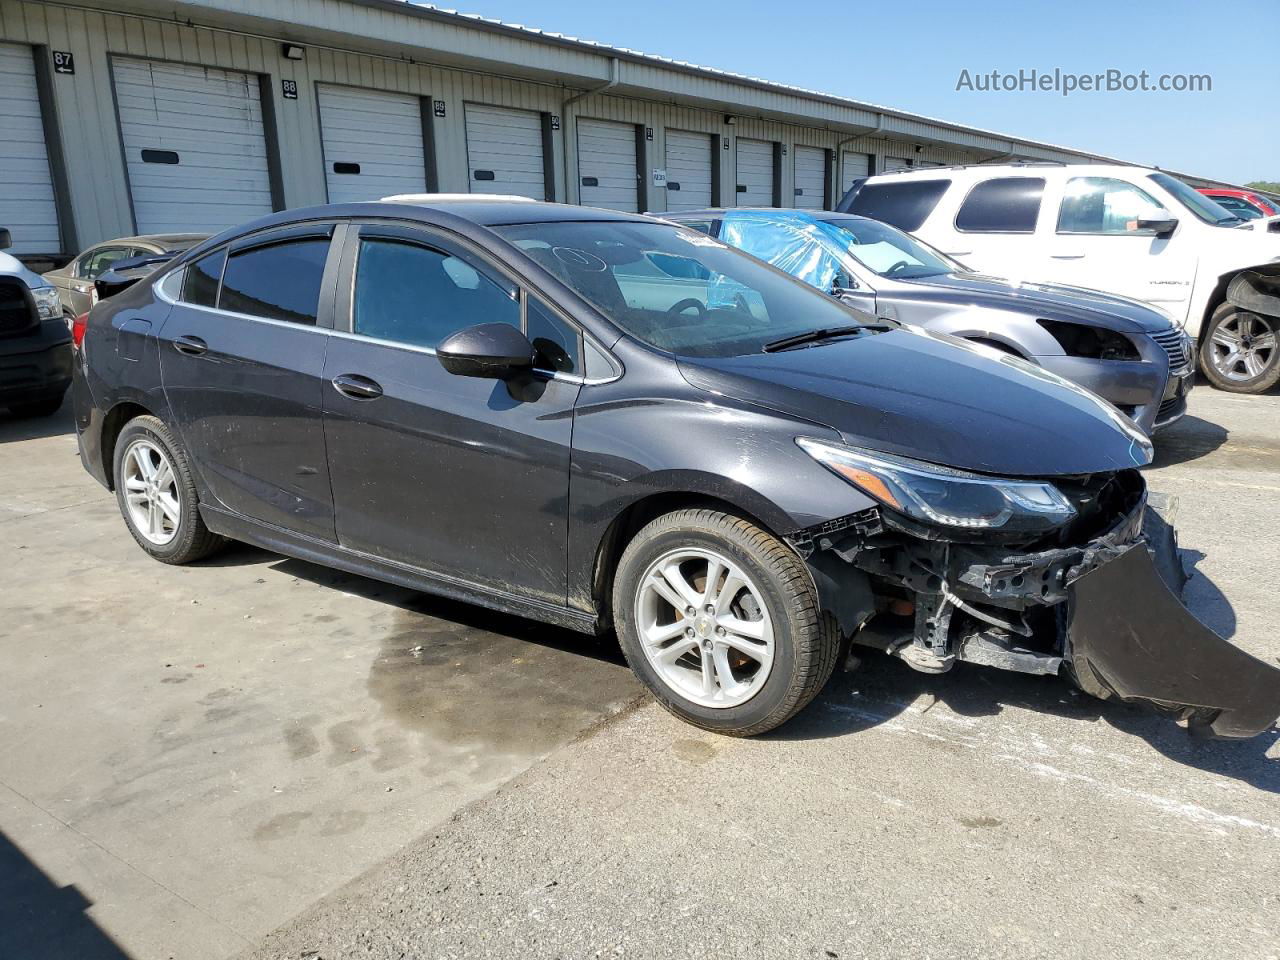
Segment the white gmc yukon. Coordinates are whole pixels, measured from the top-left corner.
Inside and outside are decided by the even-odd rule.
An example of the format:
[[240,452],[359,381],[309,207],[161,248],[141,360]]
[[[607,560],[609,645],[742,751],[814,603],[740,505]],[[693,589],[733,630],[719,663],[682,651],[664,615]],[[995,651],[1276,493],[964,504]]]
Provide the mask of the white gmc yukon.
[[1058,283],[1100,290],[1144,301],[1165,311],[1197,340],[1200,368],[1215,387],[1239,393],[1261,393],[1280,381],[1280,234],[1243,221],[1171,175],[1153,169],[1119,165],[1027,164],[922,169],[870,177],[855,183],[836,208],[885,221],[904,229],[979,271],[1017,281]]

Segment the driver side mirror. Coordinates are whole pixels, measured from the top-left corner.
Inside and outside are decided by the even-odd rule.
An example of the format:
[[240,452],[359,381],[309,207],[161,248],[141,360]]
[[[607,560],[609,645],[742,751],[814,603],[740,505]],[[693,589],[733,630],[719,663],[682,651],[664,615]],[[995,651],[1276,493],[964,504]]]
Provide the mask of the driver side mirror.
[[527,337],[516,327],[503,323],[484,323],[460,330],[446,337],[436,348],[437,357],[445,370],[454,375],[505,380],[529,371],[533,366],[533,347]]
[[831,288],[829,292],[834,297],[838,298],[844,294],[856,291],[860,289],[859,285],[853,277],[837,273],[833,278]]
[[12,238],[9,229],[5,228],[0,228],[0,250],[7,249],[12,246]]
[[1167,238],[1172,235],[1179,222],[1177,218],[1169,217],[1158,219],[1137,219],[1135,225],[1138,230],[1151,230],[1157,238]]

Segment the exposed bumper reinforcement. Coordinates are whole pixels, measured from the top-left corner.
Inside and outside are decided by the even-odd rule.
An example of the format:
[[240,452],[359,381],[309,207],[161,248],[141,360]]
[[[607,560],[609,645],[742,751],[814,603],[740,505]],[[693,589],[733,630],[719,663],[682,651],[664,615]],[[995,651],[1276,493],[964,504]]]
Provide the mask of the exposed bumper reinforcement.
[[1199,622],[1169,589],[1161,578],[1145,545],[1138,542],[1075,579],[1068,587],[1068,618],[1066,654],[1080,689],[1099,698],[1149,702],[1186,715],[1193,731],[1225,738],[1249,738],[1267,730],[1280,714],[1280,670],[1244,652]]

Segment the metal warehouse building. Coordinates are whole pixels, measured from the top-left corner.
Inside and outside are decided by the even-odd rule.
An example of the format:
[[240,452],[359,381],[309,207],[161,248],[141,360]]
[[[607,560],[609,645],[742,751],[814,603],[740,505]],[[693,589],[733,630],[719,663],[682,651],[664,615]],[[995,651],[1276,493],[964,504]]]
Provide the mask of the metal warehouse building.
[[906,167],[1022,159],[1079,162],[1106,158],[973,129],[822,94],[397,0],[112,0],[111,4],[0,0],[0,225],[11,228],[15,254],[60,260],[99,240],[136,233],[214,231],[278,209],[423,191],[508,193],[629,210],[678,210],[720,204],[830,207],[854,177]]

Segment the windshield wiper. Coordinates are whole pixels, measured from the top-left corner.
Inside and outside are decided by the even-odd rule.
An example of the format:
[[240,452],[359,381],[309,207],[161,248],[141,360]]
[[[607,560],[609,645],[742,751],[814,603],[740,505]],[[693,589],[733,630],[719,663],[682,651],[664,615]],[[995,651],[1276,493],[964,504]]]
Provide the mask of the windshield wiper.
[[826,328],[820,328],[784,337],[767,343],[762,347],[763,352],[775,352],[810,343],[857,334],[868,328],[867,325],[849,325]]

